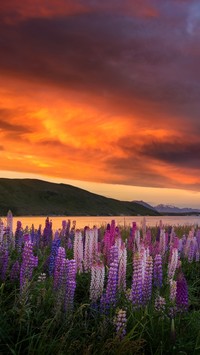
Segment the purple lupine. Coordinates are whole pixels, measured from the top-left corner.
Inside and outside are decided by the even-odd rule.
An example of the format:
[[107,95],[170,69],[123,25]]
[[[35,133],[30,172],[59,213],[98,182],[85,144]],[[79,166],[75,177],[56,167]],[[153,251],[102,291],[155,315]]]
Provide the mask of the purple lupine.
[[52,223],[49,219],[49,217],[47,217],[45,223],[45,227],[43,231],[43,237],[42,235],[43,245],[44,247],[50,244],[52,240]]
[[117,292],[118,274],[118,260],[114,260],[110,265],[109,271],[108,273],[108,277],[106,289],[106,302],[108,306],[108,307],[113,306],[116,304],[117,296]]
[[97,301],[101,296],[103,292],[105,276],[105,267],[102,262],[98,262],[94,264],[93,264],[91,268],[91,273],[90,292],[90,298],[92,302],[92,303],[96,303]]
[[61,281],[60,276],[61,278],[61,273],[60,273],[62,266],[63,259],[65,259],[66,255],[65,249],[62,247],[58,247],[57,252],[55,259],[54,268],[54,275],[53,273],[54,279],[54,289],[55,289],[59,288]]
[[61,241],[60,239],[54,239],[52,243],[51,249],[51,253],[49,257],[49,275],[52,276],[54,272],[56,256],[57,256],[58,248],[60,247]]
[[155,258],[154,259],[153,276],[154,285],[159,288],[163,287],[162,286],[163,277],[162,262],[162,258],[160,254],[156,254]]
[[176,304],[178,312],[187,311],[189,306],[188,295],[188,289],[187,282],[182,272],[180,272],[177,278],[177,283],[176,300]]
[[131,297],[132,302],[135,307],[140,307],[142,304],[142,262],[141,255],[138,253],[137,252],[134,256],[133,261],[133,276],[132,280]]
[[132,227],[130,229],[130,234],[128,240],[128,249],[132,251],[133,251],[134,247],[135,233],[137,228],[136,223],[137,222],[133,222],[132,225]]
[[20,264],[18,260],[16,260],[12,266],[10,274],[10,277],[11,281],[17,280],[19,279],[20,271]]
[[0,249],[0,279],[4,282],[6,278],[6,274],[8,266],[9,256],[8,250],[2,247]]
[[24,288],[25,287],[27,282],[31,280],[33,271],[34,268],[37,267],[38,263],[38,257],[33,255],[33,243],[32,243],[29,241],[28,241],[24,243],[24,245],[22,255],[22,261],[20,271],[20,289],[22,293]]
[[18,250],[16,251],[21,252],[22,244],[23,234],[22,225],[21,221],[17,221],[17,225],[14,237],[15,237],[15,250]]
[[126,328],[127,324],[126,311],[121,309],[119,309],[118,311],[117,309],[116,315],[114,319],[114,323],[116,331],[116,336],[121,340],[123,339],[126,334]]
[[145,305],[150,301],[152,293],[152,285],[153,267],[153,263],[152,256],[148,256],[146,261],[145,272],[143,287],[143,304]]
[[77,267],[78,271],[82,272],[83,270],[83,239],[81,231],[77,229],[75,232],[74,243],[74,259],[76,262]]
[[3,241],[4,229],[4,225],[2,220],[1,219],[0,217],[0,245]]

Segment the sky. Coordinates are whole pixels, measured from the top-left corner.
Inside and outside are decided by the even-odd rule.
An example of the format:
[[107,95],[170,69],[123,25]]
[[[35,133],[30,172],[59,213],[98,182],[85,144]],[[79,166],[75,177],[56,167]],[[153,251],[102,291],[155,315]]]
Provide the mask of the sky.
[[166,203],[181,207],[200,207],[200,12],[200,2],[191,0],[100,0],[7,0],[0,3],[0,177],[15,178],[38,178],[48,181],[68,183],[105,196],[123,200],[142,200],[151,204]]

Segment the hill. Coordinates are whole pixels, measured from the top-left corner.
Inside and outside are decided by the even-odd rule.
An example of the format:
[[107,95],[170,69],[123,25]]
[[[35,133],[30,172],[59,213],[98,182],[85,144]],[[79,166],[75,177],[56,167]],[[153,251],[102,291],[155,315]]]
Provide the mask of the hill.
[[104,215],[159,215],[159,212],[153,210],[134,202],[120,201],[115,199],[107,198],[67,184],[57,184],[35,179],[12,179],[0,178],[0,216],[6,215],[9,209],[10,209],[15,216],[42,215],[68,215],[66,216]]

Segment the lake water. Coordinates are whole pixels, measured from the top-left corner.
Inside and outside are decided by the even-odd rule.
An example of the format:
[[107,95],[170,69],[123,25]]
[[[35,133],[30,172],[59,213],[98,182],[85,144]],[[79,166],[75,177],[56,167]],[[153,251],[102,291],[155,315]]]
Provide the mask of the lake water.
[[[74,220],[76,221],[76,228],[82,229],[86,226],[92,228],[95,224],[95,226],[99,227],[103,225],[107,225],[107,223],[110,223],[112,219],[115,219],[117,225],[125,226],[128,227],[132,225],[132,222],[136,222],[139,227],[141,226],[141,223],[144,217],[142,216],[110,216],[106,217],[102,216],[96,216],[98,217],[92,216],[83,217],[69,216],[71,217],[65,216],[53,217],[49,216],[50,220],[52,221],[53,231],[55,231],[61,228],[63,220],[71,220],[71,225]],[[200,216],[146,216],[146,225],[150,227],[153,226],[159,225],[160,220],[162,220],[164,226],[168,226],[169,225],[173,226],[184,225],[200,225]],[[13,230],[15,230],[17,221],[22,221],[22,226],[24,229],[27,225],[30,228],[33,223],[35,228],[38,228],[41,223],[43,229],[45,225],[45,217],[41,216],[25,217],[13,217]],[[6,223],[6,217],[3,217],[2,220]]]

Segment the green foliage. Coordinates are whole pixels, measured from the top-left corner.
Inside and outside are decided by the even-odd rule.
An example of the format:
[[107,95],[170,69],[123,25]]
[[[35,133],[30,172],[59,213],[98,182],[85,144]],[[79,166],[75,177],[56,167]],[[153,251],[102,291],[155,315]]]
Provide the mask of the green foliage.
[[[127,314],[127,334],[121,341],[116,335],[113,321],[116,309],[111,309],[107,316],[100,313],[99,308],[92,307],[89,299],[90,273],[78,273],[74,309],[73,313],[66,315],[55,307],[58,294],[53,290],[53,277],[48,277],[42,282],[38,282],[38,277],[44,270],[46,261],[50,250],[46,248],[38,252],[39,266],[34,272],[32,279],[20,295],[19,281],[11,282],[9,276],[5,282],[0,284],[0,354],[26,355],[51,354],[57,354],[61,355],[68,354],[100,355],[107,354],[115,355],[148,354],[154,355],[169,354],[179,354],[198,355],[200,351],[200,306],[199,302],[200,296],[200,263],[195,262],[189,263],[185,258],[182,262],[182,269],[187,280],[189,289],[189,309],[187,313],[179,314],[172,320],[169,314],[169,288],[166,282],[159,293],[167,299],[166,311],[158,313],[155,309],[154,304],[157,293],[157,289],[153,290],[152,300],[147,306],[140,309],[134,309],[126,294],[121,293],[118,300],[119,307],[125,309]],[[127,288],[131,288],[132,274],[132,254],[128,251],[127,274]],[[16,252],[12,251],[9,269],[17,258]],[[127,230],[122,230],[123,239],[127,239]],[[174,321],[174,333],[172,334],[172,327]],[[67,256],[72,257],[69,250]],[[166,266],[164,272],[166,278]]]

